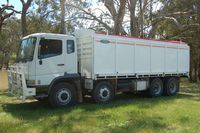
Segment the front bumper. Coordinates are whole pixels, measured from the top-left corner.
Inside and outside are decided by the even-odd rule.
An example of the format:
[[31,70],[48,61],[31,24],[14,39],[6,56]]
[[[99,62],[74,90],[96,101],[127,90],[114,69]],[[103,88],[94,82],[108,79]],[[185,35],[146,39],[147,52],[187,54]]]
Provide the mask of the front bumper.
[[36,88],[29,88],[27,87],[25,77],[23,71],[18,69],[17,67],[10,67],[10,70],[8,72],[8,76],[9,94],[10,94],[17,97],[17,98],[23,100],[21,101],[25,101],[28,98],[36,95]]

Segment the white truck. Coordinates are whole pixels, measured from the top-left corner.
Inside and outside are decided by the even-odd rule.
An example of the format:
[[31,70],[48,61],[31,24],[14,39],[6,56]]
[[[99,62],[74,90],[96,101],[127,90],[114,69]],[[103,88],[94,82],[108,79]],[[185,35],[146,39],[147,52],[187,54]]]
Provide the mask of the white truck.
[[17,62],[15,66],[10,68],[9,73],[9,92],[23,100],[30,97],[34,97],[39,100],[49,99],[50,104],[54,107],[70,106],[83,101],[83,96],[87,94],[92,96],[95,102],[100,103],[106,103],[112,100],[118,92],[132,92],[147,91],[150,97],[157,97],[163,95],[175,95],[179,90],[179,77],[189,77],[189,64],[190,48],[186,43],[174,41],[165,41],[149,39],[143,39],[125,36],[108,35],[96,33],[92,30],[86,29],[75,31],[75,35],[68,35],[45,33],[39,33],[28,35],[22,39],[17,57]]

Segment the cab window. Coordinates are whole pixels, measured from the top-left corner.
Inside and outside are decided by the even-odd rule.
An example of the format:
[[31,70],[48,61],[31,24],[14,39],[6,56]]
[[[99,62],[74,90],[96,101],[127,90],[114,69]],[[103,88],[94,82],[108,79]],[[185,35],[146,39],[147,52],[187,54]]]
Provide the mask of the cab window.
[[67,40],[67,54],[70,54],[75,52],[74,40]]
[[62,54],[62,42],[61,40],[47,39],[42,39],[41,38],[40,43],[39,58],[47,58],[57,56]]

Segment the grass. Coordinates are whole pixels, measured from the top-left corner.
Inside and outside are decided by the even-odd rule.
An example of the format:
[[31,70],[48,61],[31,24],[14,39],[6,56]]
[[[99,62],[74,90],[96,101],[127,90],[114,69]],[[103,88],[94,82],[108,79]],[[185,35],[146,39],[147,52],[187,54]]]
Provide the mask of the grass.
[[0,132],[3,133],[19,132],[30,133],[48,133],[46,132],[54,133],[58,132],[71,133],[107,133],[129,133],[133,132],[140,133],[153,133],[157,132],[163,133],[167,132],[172,133],[196,133],[200,132],[200,99],[199,84],[192,84],[185,81],[181,86],[181,91],[178,95],[173,97],[147,98],[131,94],[121,94],[116,97],[113,102],[103,105],[94,104],[90,98],[85,98],[83,103],[70,108],[52,109],[48,106],[48,103],[43,102],[33,101],[26,103],[22,103],[14,98],[13,97],[9,97],[5,91],[0,91]]

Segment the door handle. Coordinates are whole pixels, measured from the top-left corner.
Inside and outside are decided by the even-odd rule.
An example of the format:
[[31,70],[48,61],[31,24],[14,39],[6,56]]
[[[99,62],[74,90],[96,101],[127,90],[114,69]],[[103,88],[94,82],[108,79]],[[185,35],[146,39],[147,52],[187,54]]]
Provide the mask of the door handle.
[[64,66],[66,64],[57,64],[57,66]]
[[39,63],[39,65],[42,65],[42,60],[40,58]]

